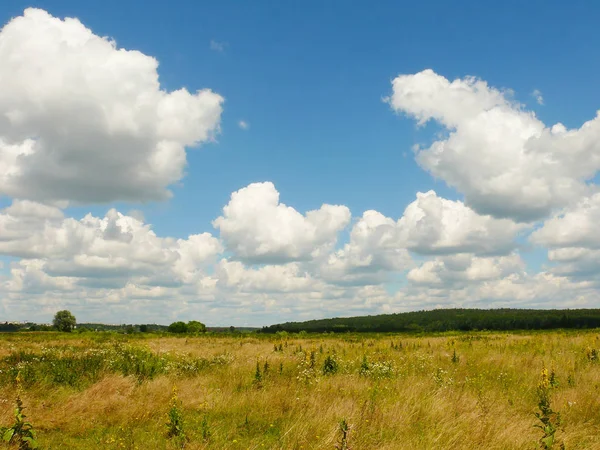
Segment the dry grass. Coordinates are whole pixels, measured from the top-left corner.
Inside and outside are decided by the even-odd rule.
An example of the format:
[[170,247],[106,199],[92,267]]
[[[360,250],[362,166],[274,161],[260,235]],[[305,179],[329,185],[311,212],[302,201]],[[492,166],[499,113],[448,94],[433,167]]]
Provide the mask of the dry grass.
[[[587,348],[600,348],[597,332],[566,333],[551,332],[527,334],[499,334],[479,333],[416,337],[400,335],[363,336],[351,335],[265,336],[174,338],[170,337],[136,338],[114,337],[133,348],[147,349],[168,360],[218,359],[222,362],[183,372],[174,370],[143,379],[106,368],[90,382],[66,384],[38,377],[26,385],[24,400],[29,418],[36,427],[42,449],[170,449],[181,445],[167,438],[165,424],[173,385],[177,385],[188,439],[185,449],[335,449],[340,441],[339,421],[344,418],[350,425],[350,449],[535,449],[541,432],[534,427],[537,407],[536,387],[542,367],[554,368],[559,384],[552,392],[552,406],[561,413],[563,421],[557,436],[570,449],[600,449],[600,398],[600,361],[589,360]],[[0,338],[0,358],[4,360],[22,349],[39,356],[53,347],[63,349],[60,358],[76,358],[90,348],[101,349],[113,346],[112,338],[78,335],[61,337],[43,333],[12,335]],[[0,388],[0,424],[10,425],[14,387],[6,381]],[[333,354],[340,365],[337,374],[323,375],[323,360]],[[262,372],[266,360],[270,368],[259,383],[255,379],[257,360]],[[369,369],[360,371],[365,355]],[[274,345],[282,344],[283,351],[274,351]],[[314,352],[314,365],[311,369],[310,352]],[[454,350],[460,360],[451,361]]]

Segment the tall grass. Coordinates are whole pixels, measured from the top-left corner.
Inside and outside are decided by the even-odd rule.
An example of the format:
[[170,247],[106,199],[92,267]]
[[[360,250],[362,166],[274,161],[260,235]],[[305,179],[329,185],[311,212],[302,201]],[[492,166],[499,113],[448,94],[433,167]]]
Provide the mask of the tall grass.
[[[134,337],[99,338],[94,332],[76,338],[44,333],[0,336],[0,426],[11,425],[15,375],[20,371],[29,419],[36,427],[40,448],[105,449],[163,449],[167,448],[214,449],[426,449],[534,449],[558,441],[569,449],[600,449],[600,400],[596,390],[600,385],[599,332],[559,332],[511,334],[478,333],[413,336],[401,335],[342,335],[208,336],[190,338]],[[184,423],[185,439],[177,439],[165,432],[165,416],[174,427]],[[548,417],[553,428],[535,428]],[[554,368],[546,373],[541,391],[540,372],[547,367]],[[172,386],[178,385],[176,400],[172,396]],[[560,411],[560,422],[554,420],[556,411]]]

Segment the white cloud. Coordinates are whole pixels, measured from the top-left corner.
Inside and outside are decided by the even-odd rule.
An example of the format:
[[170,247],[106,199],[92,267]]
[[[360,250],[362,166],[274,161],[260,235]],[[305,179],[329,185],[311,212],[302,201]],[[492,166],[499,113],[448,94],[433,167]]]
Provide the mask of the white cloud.
[[[183,238],[158,236],[139,210],[124,214],[111,207],[104,216],[65,217],[68,204],[165,199],[170,185],[182,179],[186,163],[186,148],[212,140],[219,130],[223,98],[210,91],[166,91],[160,87],[156,60],[139,52],[116,48],[115,42],[96,36],[76,19],[59,20],[40,10],[29,9],[0,30],[0,180],[0,195],[14,199],[0,214],[0,254],[12,258],[0,275],[0,313],[19,311],[17,318],[44,319],[66,306],[87,320],[168,322],[177,318],[198,318],[212,324],[264,324],[293,319],[403,311],[443,306],[526,306],[535,307],[594,306],[600,299],[600,237],[596,231],[600,218],[600,196],[591,181],[600,167],[600,117],[572,131],[559,124],[549,127],[511,99],[511,92],[494,89],[475,77],[451,81],[430,71],[396,77],[389,103],[396,111],[406,113],[422,124],[434,119],[446,130],[429,148],[414,148],[418,164],[465,195],[465,202],[441,198],[433,191],[418,193],[398,220],[370,209],[354,219],[348,241],[338,246],[339,235],[352,221],[347,206],[323,204],[320,208],[303,213],[281,202],[273,183],[253,183],[233,193],[221,216],[212,223],[221,235],[199,233]],[[527,223],[554,215],[530,235],[531,243],[549,248],[548,265],[542,272],[530,275],[517,251],[517,240],[535,226]],[[227,43],[210,41],[211,50],[223,52]],[[251,124],[240,119],[237,126],[246,131]],[[542,104],[540,91],[531,94]]]
[[402,218],[398,222],[397,226],[405,246],[412,251],[422,254],[436,254],[475,253],[479,255],[509,253],[515,246],[515,238],[519,232],[526,228],[508,219],[496,219],[488,215],[480,215],[459,201],[452,201],[438,197],[433,190],[426,193],[417,193],[417,199],[407,207]]
[[510,253],[515,247],[515,237],[525,227],[507,219],[496,219],[490,216],[479,215],[459,201],[452,201],[438,197],[434,190],[426,193],[417,193],[417,199],[406,208],[402,217],[397,222],[376,211],[366,211],[352,229],[349,242],[336,252],[331,254],[319,267],[322,276],[332,282],[362,284],[381,284],[393,273],[401,273],[413,266],[409,251],[424,255],[438,255],[462,253],[473,253],[479,255],[498,255]]
[[448,136],[417,152],[416,161],[434,176],[442,179],[465,195],[467,204],[479,213],[527,221],[543,218],[556,208],[562,207],[575,201],[591,189],[586,183],[594,176],[600,167],[600,118],[593,119],[578,129],[568,131],[561,123],[548,128],[532,113],[523,110],[521,106],[511,101],[506,93],[490,87],[483,81],[472,78],[458,79],[451,82],[429,69],[413,75],[402,75],[393,80],[393,95],[387,100],[394,109],[414,117],[421,124],[433,119],[448,130]]
[[562,211],[558,214],[544,222],[542,226],[530,235],[530,241],[535,244],[549,248],[548,259],[552,264],[549,269],[551,273],[564,276],[575,277],[579,279],[600,280],[600,237],[598,231],[598,225],[600,221],[600,194],[595,194],[589,197],[584,197],[575,205]]
[[539,105],[544,105],[544,100],[541,91],[535,88],[531,94]]
[[534,232],[530,238],[533,243],[553,248],[568,247],[600,248],[600,234],[599,230],[600,218],[600,193],[587,197],[582,198],[578,203],[556,215],[544,223],[542,227]]
[[219,129],[223,98],[209,90],[190,93],[184,89],[168,92],[160,88],[156,60],[139,52],[117,48],[115,42],[95,35],[76,19],[60,20],[39,9],[27,9],[23,16],[13,19],[0,32],[0,78],[2,82],[0,93],[0,193],[8,196],[45,202],[70,201],[82,203],[116,201],[138,201],[164,199],[170,195],[167,187],[183,178],[186,162],[185,146],[194,146],[212,139]]
[[458,287],[463,287],[465,283],[479,283],[486,281],[503,279],[512,274],[522,272],[525,266],[518,254],[496,257],[475,257],[471,254],[456,254],[451,256],[437,257],[408,272],[407,279],[414,284],[451,289]]
[[300,265],[296,263],[289,263],[281,265],[268,265],[253,269],[245,267],[244,264],[238,261],[228,261],[224,259],[217,264],[215,271],[215,277],[218,281],[219,285],[225,289],[232,288],[240,292],[305,292],[313,290],[317,287],[317,282],[307,273],[302,271]]
[[215,40],[211,40],[210,43],[210,49],[214,51],[220,52],[224,52],[228,44],[225,42],[220,42]]
[[398,232],[397,225],[395,221],[375,211],[366,211],[361,218],[352,228],[349,242],[336,252],[331,254],[319,267],[319,271],[324,278],[332,282],[351,284],[381,284],[391,271],[396,271],[400,272],[411,266],[411,259]]
[[[208,233],[192,235],[185,239],[160,238],[151,230],[150,226],[132,217],[124,215],[111,208],[103,219],[88,214],[81,220],[58,217],[51,211],[46,211],[45,218],[38,215],[44,206],[29,202],[28,209],[23,202],[17,202],[0,213],[0,229],[2,237],[0,241],[0,254],[25,258],[21,263],[28,265],[36,260],[35,267],[50,276],[59,278],[100,279],[123,285],[134,277],[145,277],[144,283],[160,283],[161,277],[167,277],[169,283],[188,283],[194,281],[222,250],[220,242]],[[23,270],[18,264],[16,270]]]
[[279,193],[271,182],[254,183],[233,193],[229,202],[223,209],[223,215],[212,222],[218,230],[228,249],[239,259],[253,263],[278,263],[311,259],[320,251],[335,244],[338,232],[350,222],[350,210],[344,206],[323,204],[319,210],[308,211],[304,216],[293,208],[279,202]]

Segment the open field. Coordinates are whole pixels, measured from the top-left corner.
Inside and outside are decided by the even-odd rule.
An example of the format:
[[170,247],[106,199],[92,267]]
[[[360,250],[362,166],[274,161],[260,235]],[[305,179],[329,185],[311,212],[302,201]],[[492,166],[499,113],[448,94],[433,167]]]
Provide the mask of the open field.
[[[544,432],[534,426],[538,421],[541,372],[546,366],[549,375],[545,385],[551,408],[562,416],[555,437],[570,449],[600,449],[600,362],[596,350],[600,348],[600,335],[597,330],[581,332],[537,332],[525,334],[473,333],[417,336],[401,335],[260,335],[177,337],[149,335],[18,333],[0,335],[0,426],[12,425],[17,373],[21,373],[24,410],[36,431],[40,448],[53,449],[205,449],[476,449],[536,449]],[[183,436],[168,436],[167,422],[176,423],[183,418]],[[349,426],[347,441],[343,443],[342,420]]]

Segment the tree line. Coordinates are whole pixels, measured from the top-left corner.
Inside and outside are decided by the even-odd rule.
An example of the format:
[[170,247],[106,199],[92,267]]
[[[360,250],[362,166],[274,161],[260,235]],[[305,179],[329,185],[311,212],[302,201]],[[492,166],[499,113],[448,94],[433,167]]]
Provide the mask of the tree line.
[[313,320],[302,322],[290,322],[263,327],[260,332],[267,333],[274,333],[279,331],[294,332],[304,331],[309,332],[431,332],[491,330],[498,331],[521,330],[536,330],[580,328],[595,328],[600,327],[600,309],[545,310],[521,309],[436,309],[436,310],[367,316]]

